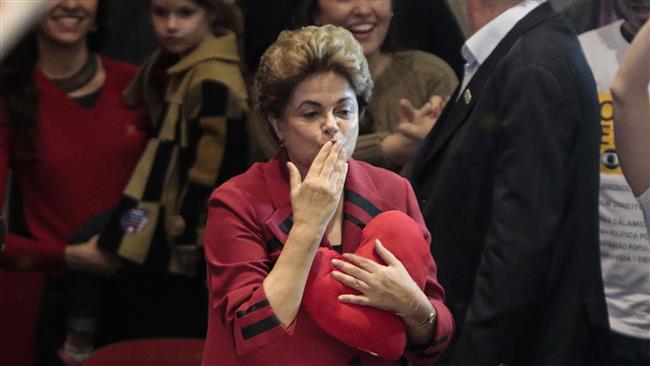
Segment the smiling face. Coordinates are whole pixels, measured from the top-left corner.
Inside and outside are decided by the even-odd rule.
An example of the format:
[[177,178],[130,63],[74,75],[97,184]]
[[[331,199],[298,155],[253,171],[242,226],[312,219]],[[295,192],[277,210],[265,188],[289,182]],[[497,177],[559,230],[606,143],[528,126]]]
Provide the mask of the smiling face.
[[279,139],[284,144],[290,159],[304,175],[322,146],[328,141],[338,141],[342,143],[348,158],[354,150],[358,134],[358,124],[359,112],[355,93],[346,78],[335,72],[329,71],[310,75],[296,86],[281,118],[268,117]]
[[196,48],[211,32],[212,16],[207,13],[206,10],[195,2],[190,0],[151,0],[151,17],[155,32],[162,47],[167,51],[173,54],[180,55],[184,55]]
[[343,27],[349,30],[355,38],[362,45],[365,57],[371,57],[379,52],[388,32],[392,15],[392,4],[391,0],[318,0],[318,11],[315,18],[316,23],[320,25],[331,24]]
[[38,33],[41,38],[64,47],[72,47],[77,46],[86,42],[86,36],[90,30],[94,27],[98,0],[60,0],[55,3],[47,14],[40,21],[38,27]]

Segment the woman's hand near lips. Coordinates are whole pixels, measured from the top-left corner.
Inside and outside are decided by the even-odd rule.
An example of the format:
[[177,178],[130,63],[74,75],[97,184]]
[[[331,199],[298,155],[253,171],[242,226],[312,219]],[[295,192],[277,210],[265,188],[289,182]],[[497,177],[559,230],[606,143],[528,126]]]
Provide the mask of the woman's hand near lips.
[[293,213],[293,224],[279,257],[263,283],[265,293],[277,317],[285,326],[289,326],[295,319],[301,304],[305,286],[314,257],[324,234],[337,209],[342,196],[343,187],[347,174],[347,159],[345,150],[340,142],[334,143],[330,142],[324,143],[303,179],[298,169],[291,161],[287,165],[289,170]]
[[324,232],[333,216],[341,199],[343,188],[347,174],[347,159],[345,150],[340,142],[327,142],[321,148],[311,165],[303,180],[297,167],[291,161],[287,164],[289,169],[291,190],[291,197],[294,225],[302,225],[320,232]]

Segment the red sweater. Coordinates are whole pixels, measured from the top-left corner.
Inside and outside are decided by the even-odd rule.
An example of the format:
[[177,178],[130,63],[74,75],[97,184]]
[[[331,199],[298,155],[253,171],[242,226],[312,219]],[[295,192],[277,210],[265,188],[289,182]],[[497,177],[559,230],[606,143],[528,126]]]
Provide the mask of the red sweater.
[[0,253],[0,265],[20,269],[64,269],[63,251],[68,241],[75,232],[91,218],[115,206],[145,145],[146,140],[145,127],[147,123],[144,110],[129,108],[122,99],[122,92],[136,73],[136,67],[102,57],[102,63],[106,71],[106,81],[93,108],[87,109],[68,97],[37,70],[34,74],[34,79],[39,92],[39,125],[38,154],[35,161],[24,164],[14,164],[18,150],[7,126],[6,116],[0,116],[0,136],[0,204],[4,202],[7,178],[11,169],[15,177],[15,181],[22,195],[24,218],[33,239],[8,232],[5,241],[5,247]]

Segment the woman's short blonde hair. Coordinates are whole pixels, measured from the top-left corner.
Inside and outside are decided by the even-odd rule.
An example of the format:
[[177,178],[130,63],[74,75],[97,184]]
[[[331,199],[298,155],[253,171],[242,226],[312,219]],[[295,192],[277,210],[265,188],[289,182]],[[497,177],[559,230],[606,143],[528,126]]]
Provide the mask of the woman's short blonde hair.
[[323,26],[310,26],[291,31],[282,31],[275,43],[268,48],[262,57],[255,80],[255,85],[258,107],[263,116],[273,115],[278,118],[282,116],[294,89],[303,80],[314,73],[333,71],[338,73],[347,78],[356,95],[360,116],[370,100],[373,83],[362,48],[350,32],[343,28],[331,25]]

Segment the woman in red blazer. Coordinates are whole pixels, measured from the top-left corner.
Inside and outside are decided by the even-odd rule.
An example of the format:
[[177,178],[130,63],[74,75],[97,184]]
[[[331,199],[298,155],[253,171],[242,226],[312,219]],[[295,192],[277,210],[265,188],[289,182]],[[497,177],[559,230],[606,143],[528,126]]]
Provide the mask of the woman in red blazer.
[[356,144],[359,117],[368,103],[372,82],[362,49],[348,31],[334,26],[323,26],[282,33],[262,58],[256,82],[260,113],[270,125],[283,149],[271,162],[254,165],[245,173],[226,182],[211,195],[205,245],[210,296],[208,332],[203,361],[204,365],[226,365],[269,364],[286,365],[395,364],[402,355],[415,362],[431,363],[446,346],[452,336],[453,324],[449,311],[443,303],[444,291],[437,281],[435,264],[428,250],[429,237],[410,184],[396,174],[349,158]]

